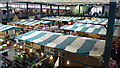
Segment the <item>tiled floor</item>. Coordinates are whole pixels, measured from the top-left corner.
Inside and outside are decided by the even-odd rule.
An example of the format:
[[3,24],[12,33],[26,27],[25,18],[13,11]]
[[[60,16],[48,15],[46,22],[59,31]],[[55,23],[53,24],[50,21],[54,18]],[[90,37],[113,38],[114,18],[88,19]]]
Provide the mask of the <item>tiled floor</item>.
[[15,48],[11,46],[10,48],[9,46],[10,51],[9,49],[8,56],[10,59],[14,57],[15,55]]

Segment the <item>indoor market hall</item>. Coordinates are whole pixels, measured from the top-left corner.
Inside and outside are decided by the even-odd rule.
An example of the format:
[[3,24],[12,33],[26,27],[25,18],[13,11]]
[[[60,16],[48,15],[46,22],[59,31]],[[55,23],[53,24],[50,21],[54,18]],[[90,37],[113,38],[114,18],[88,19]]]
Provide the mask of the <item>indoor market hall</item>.
[[120,0],[0,0],[0,68],[120,68]]

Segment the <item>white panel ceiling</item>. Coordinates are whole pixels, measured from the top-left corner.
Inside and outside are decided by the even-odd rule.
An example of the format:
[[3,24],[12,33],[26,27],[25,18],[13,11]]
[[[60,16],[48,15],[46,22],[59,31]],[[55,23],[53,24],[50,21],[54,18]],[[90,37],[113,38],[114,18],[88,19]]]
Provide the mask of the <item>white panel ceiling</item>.
[[86,3],[84,4],[88,3],[86,4],[90,3],[93,4],[97,3],[95,4],[99,3],[103,4],[107,4],[111,1],[113,2],[117,2],[120,1],[120,0],[1,0],[0,1],[10,1],[15,2],[13,1],[26,2],[44,2],[48,3],[61,4],[79,4],[83,3],[81,4]]
[[[115,2],[115,1],[119,1],[119,0],[11,0],[11,1],[30,1],[30,2],[32,1],[33,2],[34,1],[34,2],[109,2],[109,1],[114,1]],[[5,0],[4,0],[5,1]],[[8,0],[7,1],[8,1]],[[10,1],[10,0],[9,1]]]

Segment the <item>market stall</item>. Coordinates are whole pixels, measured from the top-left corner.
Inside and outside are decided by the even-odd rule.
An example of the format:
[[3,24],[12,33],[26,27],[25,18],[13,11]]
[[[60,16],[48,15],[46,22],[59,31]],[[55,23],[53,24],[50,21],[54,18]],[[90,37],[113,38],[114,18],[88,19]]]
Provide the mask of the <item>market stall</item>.
[[[2,24],[0,25],[0,54],[4,55],[4,56],[7,56],[7,53],[10,50],[7,47],[9,47],[10,45],[8,45],[10,43],[4,40],[11,38],[11,37],[15,36],[15,33],[16,33],[15,29],[23,29],[23,27],[11,26],[10,25],[2,25]],[[14,30],[14,31],[13,31]]]
[[65,24],[69,24],[70,25],[76,23],[73,21],[79,20],[85,17],[73,17],[61,16],[57,16],[55,17],[45,17],[41,19],[45,20],[56,21],[57,22],[62,24],[60,25]]
[[18,29],[23,29],[23,27],[12,26],[8,25],[0,25],[0,32],[11,30]]
[[[2,38],[14,36],[16,32],[17,32],[21,30],[22,29],[24,28],[22,27],[13,26],[7,25],[0,25],[0,37]],[[17,28],[17,31],[16,30]]]
[[42,23],[46,24],[50,23],[54,23],[51,21],[44,21],[40,20],[42,21],[38,20],[23,20],[19,21],[12,22],[15,24],[21,24],[26,25],[30,25],[34,26],[39,24]]
[[[102,55],[104,51],[105,44],[105,40],[101,40],[89,38],[78,36],[64,35],[59,33],[55,33],[44,31],[39,31],[33,30],[35,31],[31,31],[21,35],[15,36],[15,38],[21,40],[26,41],[28,42],[37,44],[37,46],[44,46],[44,48],[47,47],[49,47],[53,49],[60,50],[66,51],[71,53],[78,54],[85,56],[85,55],[89,56],[98,57],[96,58],[100,57],[98,58],[102,57]],[[55,53],[53,52],[48,51],[50,50],[45,49],[42,50],[52,53]],[[31,45],[27,45],[27,46],[35,48],[38,48],[33,46],[35,45],[29,46]],[[92,61],[88,61],[91,60],[90,58],[87,62],[91,62]],[[63,53],[60,51],[60,52],[58,51],[59,53]]]
[[46,20],[50,20],[63,21],[67,21],[68,22],[78,20],[82,18],[83,17],[71,17],[61,16],[57,16],[55,17],[45,17],[41,19]]
[[96,18],[94,19],[88,19],[82,20],[78,20],[78,22],[82,23],[86,23],[89,24],[87,23],[91,24],[89,23],[96,24],[103,24],[104,25],[105,23],[105,26],[108,21],[108,19],[104,18]]
[[[85,36],[88,37],[94,36],[91,38],[98,38],[105,39],[105,37],[107,31],[107,27],[103,26],[104,25],[100,25],[86,24],[80,23],[76,23],[72,25],[66,25],[61,27],[60,29],[71,31],[74,31],[74,33],[80,35],[81,33],[82,36],[86,34],[86,33],[89,34]],[[118,32],[119,28],[120,27],[116,27],[114,30],[114,36],[119,36],[119,30]],[[101,35],[102,37],[100,37]],[[104,38],[102,38],[103,36]]]
[[48,21],[38,20],[23,20],[19,21],[11,22],[14,24],[21,27],[26,27],[25,32],[27,29],[27,31],[35,29],[39,30],[43,28],[52,27],[51,23],[52,24],[56,23],[52,21]]
[[[105,25],[105,27],[108,23],[108,19],[106,18],[94,18],[90,19],[78,20],[76,24],[73,25],[77,25],[77,23],[89,24],[100,25]],[[119,24],[119,19],[115,19],[115,25],[118,26]]]

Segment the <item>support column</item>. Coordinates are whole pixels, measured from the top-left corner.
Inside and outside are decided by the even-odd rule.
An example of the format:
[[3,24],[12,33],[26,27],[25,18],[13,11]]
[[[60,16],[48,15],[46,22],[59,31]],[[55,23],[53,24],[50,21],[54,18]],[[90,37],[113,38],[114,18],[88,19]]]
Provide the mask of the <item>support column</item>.
[[42,10],[42,4],[40,4],[40,17],[42,18],[43,17]]
[[108,23],[107,27],[108,25],[108,27],[106,35],[106,40],[105,49],[103,57],[104,57],[105,67],[107,68],[108,63],[109,65],[109,61],[111,54],[111,50],[113,42],[113,38],[114,28],[115,17],[116,7],[116,2],[110,2],[110,3],[109,7],[110,5],[109,10]]
[[65,17],[67,15],[66,12],[66,10],[67,6],[65,4]]
[[10,22],[10,12],[8,4],[8,2],[6,2],[7,14],[7,22]]
[[60,9],[59,8],[60,6],[58,4],[58,15],[59,17],[59,13]]
[[0,7],[0,21],[2,24],[2,11]]
[[107,13],[108,14],[106,10],[105,15],[105,17],[107,17]]
[[80,16],[80,4],[79,7],[79,15],[77,16]]
[[26,3],[26,16],[28,20],[29,18],[29,14],[28,7],[28,3]]
[[120,17],[120,6],[118,6],[118,17]]
[[102,18],[105,12],[105,6],[102,6],[102,16],[101,16]]
[[83,17],[85,13],[83,10]]
[[50,16],[54,15],[52,13],[52,5],[50,5]]

